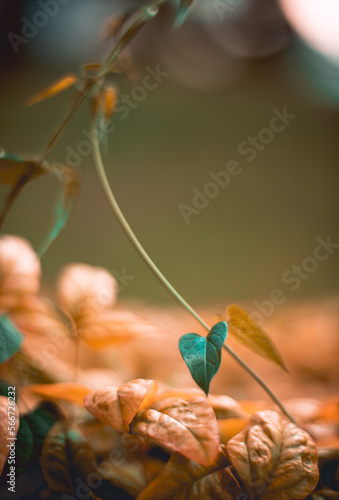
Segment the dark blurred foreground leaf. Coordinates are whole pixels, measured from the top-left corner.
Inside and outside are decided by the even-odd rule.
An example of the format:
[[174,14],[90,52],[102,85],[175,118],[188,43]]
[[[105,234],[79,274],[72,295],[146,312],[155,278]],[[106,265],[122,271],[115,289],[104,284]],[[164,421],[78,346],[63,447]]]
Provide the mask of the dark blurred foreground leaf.
[[42,472],[49,487],[56,493],[67,495],[72,495],[77,498],[80,491],[84,495],[87,491],[88,497],[93,486],[102,480],[97,471],[95,456],[87,441],[78,427],[68,421],[64,420],[55,424],[51,429],[47,435],[43,447],[41,461]]
[[50,402],[43,402],[32,412],[21,417],[19,430],[17,435],[16,450],[16,473],[18,477],[29,469],[40,458],[44,440],[46,435],[50,429],[56,422],[62,418],[62,415],[57,406]]
[[11,321],[5,316],[0,317],[0,363],[2,363],[11,357],[19,348],[23,340],[23,337],[15,327]]
[[226,322],[222,321],[213,326],[206,337],[201,336],[195,333],[189,333],[182,336],[179,341],[179,348],[182,356],[189,369],[194,380],[204,391],[207,395],[209,391],[209,387],[211,380],[218,371],[221,361],[221,350],[227,335],[227,326]]

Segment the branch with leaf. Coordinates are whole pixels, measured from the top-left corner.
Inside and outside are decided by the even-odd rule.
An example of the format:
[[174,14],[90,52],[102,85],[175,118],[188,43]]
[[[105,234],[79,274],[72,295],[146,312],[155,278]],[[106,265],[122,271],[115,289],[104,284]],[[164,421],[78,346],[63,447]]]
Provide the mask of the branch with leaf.
[[[77,489],[76,479],[86,482],[89,475],[99,472],[100,486],[91,488],[90,495],[95,498],[137,498],[208,498],[234,498],[239,495],[254,499],[305,498],[314,488],[318,479],[315,447],[308,434],[297,427],[294,419],[279,399],[255,371],[228,346],[227,337],[232,337],[260,356],[271,361],[286,371],[283,360],[267,334],[237,305],[227,306],[226,316],[210,327],[168,281],[147,253],[131,228],[118,204],[107,177],[101,151],[102,123],[113,116],[118,97],[117,87],[108,80],[122,69],[121,54],[143,27],[157,16],[159,9],[168,0],[159,0],[128,11],[109,25],[106,35],[112,47],[103,61],[83,65],[78,74],[68,74],[31,97],[27,104],[34,105],[72,87],[76,92],[70,110],[39,156],[17,156],[2,151],[0,159],[0,181],[11,187],[0,217],[2,225],[16,199],[27,183],[47,173],[55,177],[62,185],[62,195],[56,210],[55,221],[38,256],[44,254],[65,226],[76,200],[80,184],[78,169],[47,160],[78,108],[88,100],[91,105],[93,133],[93,157],[99,180],[112,211],[134,247],[156,277],[180,305],[188,311],[207,332],[205,337],[194,332],[183,335],[179,341],[179,351],[199,389],[160,390],[155,380],[136,379],[117,387],[109,386],[92,391],[88,385],[79,383],[77,367],[74,382],[54,381],[48,384],[32,384],[23,389],[22,394],[83,406],[100,422],[115,430],[119,435],[135,437],[142,467],[157,467],[145,460],[144,450],[149,450],[153,443],[170,455],[167,463],[154,473],[145,470],[139,474],[141,483],[128,480],[128,487],[123,484],[127,469],[110,464],[104,472],[94,464],[96,459],[88,444],[82,429],[63,417],[53,404],[49,407],[41,406],[27,417],[26,428],[20,426],[18,433],[26,432],[39,440],[43,475],[50,489],[60,494],[74,495]],[[216,402],[208,398],[210,383],[220,367],[223,348],[259,383],[288,420],[274,412],[263,412],[252,417],[246,428],[225,446],[219,442],[220,424],[216,416]],[[61,308],[69,321],[68,327],[62,314],[52,314],[54,323],[61,326],[78,346],[81,340],[94,349],[113,345],[135,335],[126,318],[120,321],[109,309],[94,311],[86,316],[75,298],[80,296],[74,274],[68,281],[70,292],[61,298]],[[0,362],[4,362],[19,350],[22,337],[4,315],[0,320],[3,346]],[[187,17],[192,0],[180,0],[174,23],[178,28]],[[48,413],[48,423],[40,433],[34,428],[35,420]],[[45,318],[47,309],[38,300],[36,312]],[[80,279],[81,284],[90,289],[92,281]],[[288,475],[295,466],[299,472],[294,479]],[[281,474],[286,476],[286,481],[280,484]],[[270,454],[275,458],[268,463],[266,459]],[[88,306],[83,296],[79,303]],[[255,444],[248,450],[250,438]],[[0,457],[3,466],[7,457]],[[238,416],[245,418],[241,411]]]

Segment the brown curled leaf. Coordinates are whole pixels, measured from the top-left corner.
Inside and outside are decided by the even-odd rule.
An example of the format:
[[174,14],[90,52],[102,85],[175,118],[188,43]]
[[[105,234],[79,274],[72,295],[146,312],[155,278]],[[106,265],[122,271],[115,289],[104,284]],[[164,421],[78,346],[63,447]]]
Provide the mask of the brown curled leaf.
[[123,433],[129,432],[129,426],[142,404],[153,397],[157,388],[157,383],[153,380],[136,379],[120,386],[119,388],[110,386],[94,391],[87,395],[84,400],[85,405],[89,412],[102,422]]
[[236,472],[242,482],[250,499],[271,500],[296,500],[306,498],[314,489],[318,481],[319,475],[317,464],[317,456],[315,444],[307,433],[290,422],[282,418],[278,413],[266,410],[252,416],[247,427],[228,442],[226,446],[228,455]]
[[144,409],[138,411],[130,425],[131,432],[141,436],[151,438],[173,451],[177,451],[186,457],[203,465],[207,465],[213,463],[218,455],[219,441],[218,425],[212,407],[205,396],[193,394],[184,398],[174,397],[163,398],[152,403],[152,408]]

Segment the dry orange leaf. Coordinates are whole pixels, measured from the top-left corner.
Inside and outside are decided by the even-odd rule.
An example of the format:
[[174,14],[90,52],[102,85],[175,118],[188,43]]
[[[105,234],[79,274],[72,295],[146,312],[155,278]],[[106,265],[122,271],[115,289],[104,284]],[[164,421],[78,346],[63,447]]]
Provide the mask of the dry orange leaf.
[[44,89],[35,94],[31,97],[29,99],[27,103],[27,107],[33,105],[39,102],[52,97],[56,95],[70,87],[78,81],[78,77],[74,74],[69,74],[58,80]]
[[319,474],[317,466],[317,459],[316,446],[308,434],[290,422],[285,420],[277,413],[273,411],[265,410],[252,416],[247,427],[227,443],[227,453],[238,476],[244,484],[250,499],[271,500],[296,500],[306,498],[313,490],[318,482]]
[[160,391],[155,394],[153,398],[150,402],[149,407],[153,407],[153,404],[160,402],[165,399],[174,398],[179,398],[184,399],[189,398],[195,395],[198,396],[204,396],[205,398],[205,393],[201,389],[195,388],[185,388],[179,389],[175,388],[167,389]]
[[230,464],[224,449],[222,445],[214,462],[209,465],[201,465],[175,452],[168,462],[137,498],[137,500],[199,500],[203,499],[226,500],[231,500],[225,487],[227,483],[227,474],[226,467]]
[[249,415],[253,415],[253,414],[265,409],[267,409],[267,401],[259,400],[240,400],[239,403],[241,407],[244,411],[246,413]]
[[218,420],[218,424],[220,437],[220,442],[225,444],[232,438],[236,435],[243,430],[248,423],[248,418],[242,417],[236,418],[230,418],[222,419]]
[[129,341],[138,335],[143,334],[153,334],[155,329],[154,326],[147,323],[142,319],[135,315],[124,311],[106,310],[99,313],[94,316],[82,321],[79,325],[78,331],[81,339],[90,347],[97,349]]
[[35,384],[29,385],[21,389],[21,394],[34,394],[41,397],[45,399],[54,400],[61,400],[77,404],[83,407],[84,403],[84,397],[92,391],[91,387],[83,384],[75,383],[61,382],[63,383],[41,384]]
[[243,344],[257,354],[275,363],[286,371],[284,363],[280,355],[271,340],[261,327],[256,324],[245,311],[238,306],[234,304],[228,306],[226,310],[226,314],[229,319],[227,320],[228,330],[228,334]]
[[191,395],[184,398],[174,397],[163,398],[152,403],[152,408],[139,410],[130,425],[131,432],[141,436],[151,438],[173,451],[179,452],[186,457],[203,465],[207,465],[213,463],[217,457],[219,446],[219,434],[217,421],[213,410],[206,397],[199,395]]
[[110,309],[114,305],[116,301],[118,285],[116,280],[109,271],[101,267],[96,267],[81,263],[67,264],[62,270],[58,278],[57,288],[58,300],[64,312],[77,323],[85,318],[92,317],[102,311]]
[[57,337],[61,342],[66,343],[68,336],[68,331],[65,324],[62,321],[59,315],[50,301],[42,297],[30,296],[32,297],[27,297],[11,312],[11,316],[20,330],[27,335],[32,334],[40,334],[50,338]]
[[319,410],[315,417],[316,420],[320,420],[334,422],[339,423],[339,398],[333,398],[324,403]]
[[119,388],[110,386],[92,392],[85,397],[85,405],[89,412],[102,422],[123,433],[129,432],[129,425],[132,421],[141,405],[144,401],[152,398],[157,389],[157,383],[153,380],[136,379],[120,386]]
[[[19,426],[19,412],[18,408],[11,398],[0,396],[0,475],[5,465],[7,460],[10,468],[15,465],[15,438],[17,434]],[[8,446],[13,444],[13,447]]]
[[246,418],[248,415],[243,409],[237,401],[230,397],[225,395],[215,395],[209,394],[208,399],[210,402],[216,415],[216,419],[225,419],[243,417],[241,418]]

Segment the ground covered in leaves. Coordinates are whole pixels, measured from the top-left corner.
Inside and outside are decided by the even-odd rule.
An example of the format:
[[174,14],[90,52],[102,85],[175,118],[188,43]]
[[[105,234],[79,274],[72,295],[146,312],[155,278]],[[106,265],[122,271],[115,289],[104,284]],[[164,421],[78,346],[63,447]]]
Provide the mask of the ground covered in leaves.
[[[297,424],[291,423],[240,366],[224,352],[219,370],[211,382],[209,396],[195,385],[178,349],[179,337],[188,332],[205,333],[185,312],[178,309],[154,309],[134,304],[119,304],[116,281],[106,270],[81,264],[70,265],[61,271],[53,293],[40,292],[40,263],[29,244],[20,238],[3,236],[0,241],[0,431],[1,498],[44,499],[202,499],[267,500],[310,499],[315,500],[339,498],[339,406],[338,383],[339,325],[338,298],[330,298],[281,308],[265,321],[265,326],[282,356],[288,373],[240,345],[231,338],[226,340],[268,383],[281,399]],[[213,310],[213,305],[198,311],[210,325],[216,323],[226,312]]]

